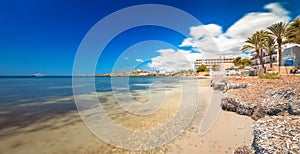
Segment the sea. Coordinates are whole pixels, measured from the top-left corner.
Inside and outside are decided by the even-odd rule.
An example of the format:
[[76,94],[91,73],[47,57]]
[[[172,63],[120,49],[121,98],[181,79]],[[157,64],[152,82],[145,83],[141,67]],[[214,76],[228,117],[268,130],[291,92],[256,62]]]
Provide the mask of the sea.
[[[153,153],[164,153],[168,148],[164,145],[172,141],[189,126],[193,119],[197,119],[195,124],[188,129],[199,127],[201,118],[207,106],[206,100],[209,100],[210,95],[209,84],[211,79],[204,79],[200,81],[196,78],[137,76],[99,77],[45,76],[39,77],[27,76],[0,76],[0,153],[38,153],[123,153],[127,150],[139,150],[146,149]],[[96,95],[103,110],[99,110],[99,104],[89,104]],[[81,103],[76,102],[76,98],[80,99]],[[200,92],[201,98],[197,97]],[[104,118],[106,115],[109,121]],[[146,134],[139,134],[144,131]],[[199,86],[204,88],[198,89]],[[118,128],[122,128],[120,132]]]
[[[0,79],[0,128],[15,127],[24,127],[42,119],[46,116],[51,117],[57,115],[62,115],[66,113],[77,109],[73,99],[72,78],[71,76],[46,76],[42,77],[16,76],[1,76]],[[163,84],[164,88],[173,88],[174,85],[178,85],[182,80],[190,80],[186,78],[156,77],[148,77],[146,76],[142,77],[74,77],[83,81],[81,85],[75,85],[78,87],[83,88],[90,85],[84,85],[90,81],[94,81],[95,88],[97,93],[108,93],[117,92],[121,93],[124,89],[130,93],[141,92],[147,92],[151,86],[155,83]],[[155,90],[152,86],[151,90]],[[107,99],[106,97],[101,100]],[[145,97],[149,97],[147,94]]]

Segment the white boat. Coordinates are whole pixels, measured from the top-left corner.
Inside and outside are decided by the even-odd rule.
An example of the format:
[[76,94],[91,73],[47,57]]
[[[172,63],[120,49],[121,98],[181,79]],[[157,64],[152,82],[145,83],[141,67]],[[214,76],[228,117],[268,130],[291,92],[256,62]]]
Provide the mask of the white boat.
[[42,77],[47,75],[42,73],[36,73],[38,74],[33,74],[30,76],[37,77]]

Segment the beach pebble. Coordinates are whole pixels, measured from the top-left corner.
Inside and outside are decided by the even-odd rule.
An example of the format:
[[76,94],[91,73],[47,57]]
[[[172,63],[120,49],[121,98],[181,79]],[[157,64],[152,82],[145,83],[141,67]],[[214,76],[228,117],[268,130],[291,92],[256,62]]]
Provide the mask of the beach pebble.
[[242,146],[241,146],[235,149],[233,153],[236,154],[253,154],[254,152],[254,151],[251,147],[244,145]]

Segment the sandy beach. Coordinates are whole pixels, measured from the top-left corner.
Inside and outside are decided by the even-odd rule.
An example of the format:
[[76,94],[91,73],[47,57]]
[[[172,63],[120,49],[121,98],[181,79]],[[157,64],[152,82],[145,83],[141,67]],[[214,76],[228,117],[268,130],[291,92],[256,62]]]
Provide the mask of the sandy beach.
[[239,116],[233,113],[221,111],[218,119],[211,130],[207,134],[203,136],[199,136],[197,131],[198,130],[194,129],[175,140],[170,146],[171,147],[169,151],[171,153],[194,153],[192,154],[201,153],[232,153],[235,148],[242,145],[246,144],[247,145],[251,144],[252,140],[252,132],[251,125],[253,121],[247,117]]
[[[201,92],[203,97],[199,100],[199,105],[194,118],[185,131],[181,133],[178,137],[167,144],[156,148],[145,151],[132,151],[126,150],[112,146],[102,141],[89,131],[80,117],[77,111],[69,112],[65,114],[53,117],[47,120],[37,121],[31,124],[21,128],[12,127],[6,128],[1,130],[0,139],[0,153],[24,153],[25,150],[28,153],[88,153],[140,153],[144,152],[161,153],[187,153],[191,154],[196,153],[231,153],[237,147],[243,145],[250,145],[253,137],[251,127],[253,121],[250,117],[242,116],[229,112],[219,110],[219,115],[216,121],[210,130],[205,135],[199,136],[199,129],[201,122],[205,116],[206,109],[209,105],[207,100],[211,95],[213,90],[210,86],[210,79],[200,79],[199,83],[203,89]],[[168,92],[164,105],[159,112],[145,119],[139,119],[134,123],[128,119],[141,118],[139,117],[130,117],[133,115],[121,113],[123,116],[116,116],[121,112],[116,112],[108,113],[124,126],[144,129],[148,129],[152,127],[157,127],[173,116],[177,109],[176,103],[179,99],[178,91],[176,89]]]

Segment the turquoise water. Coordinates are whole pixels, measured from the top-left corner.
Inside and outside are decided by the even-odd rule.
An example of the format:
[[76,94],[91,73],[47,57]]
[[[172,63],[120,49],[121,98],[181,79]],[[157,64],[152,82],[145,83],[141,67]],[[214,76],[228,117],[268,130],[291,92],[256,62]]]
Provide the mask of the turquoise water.
[[[0,128],[17,127],[24,127],[42,119],[44,120],[52,117],[55,115],[62,115],[68,112],[77,110],[73,99],[72,82],[72,77],[0,77],[0,115],[1,119],[0,124]],[[114,90],[120,92],[127,88],[130,92],[148,90],[152,83],[157,82],[164,84],[164,88],[172,88],[173,83],[178,83],[183,80],[189,80],[187,79],[180,78],[160,77],[95,77],[95,86],[97,92],[112,92],[112,86],[111,81],[121,81],[114,85]],[[94,79],[93,77],[76,77],[83,81]],[[88,85],[83,84],[81,85],[76,85],[82,88]]]

